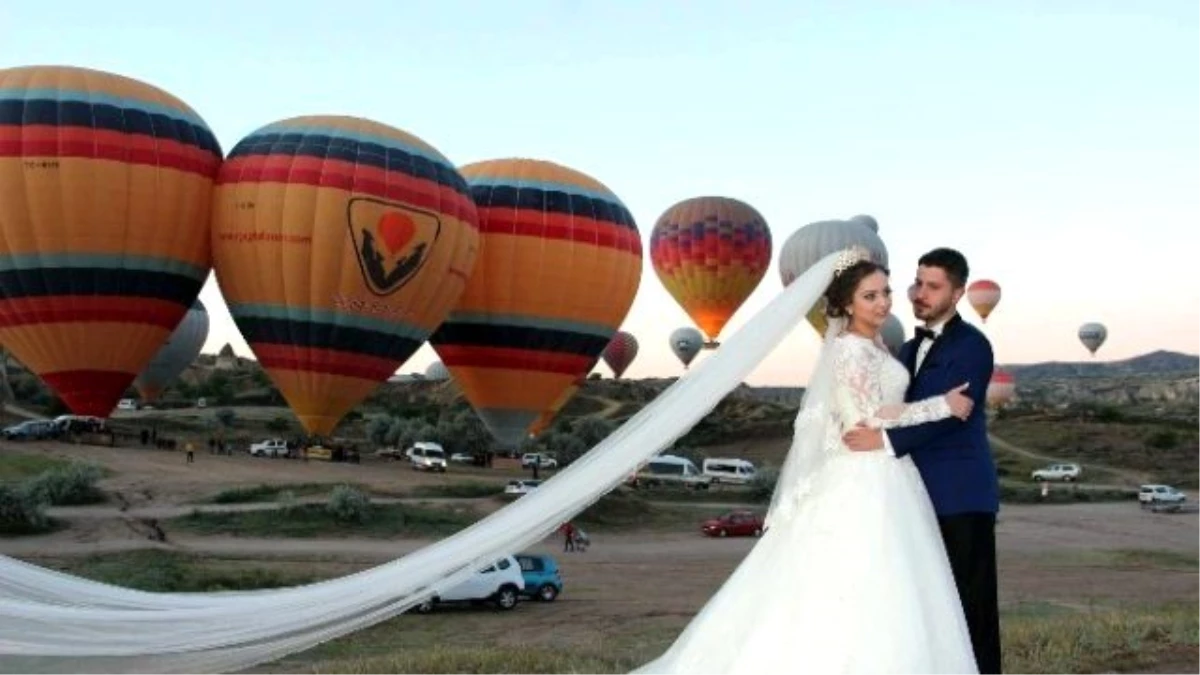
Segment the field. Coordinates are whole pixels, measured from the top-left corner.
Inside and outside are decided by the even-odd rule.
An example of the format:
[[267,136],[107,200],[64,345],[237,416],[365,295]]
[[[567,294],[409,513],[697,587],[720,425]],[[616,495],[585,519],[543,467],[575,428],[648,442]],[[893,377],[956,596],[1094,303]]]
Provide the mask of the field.
[[[60,528],[43,535],[0,538],[0,552],[86,576],[154,590],[204,590],[291,585],[341,575],[394,559],[507,504],[499,493],[506,480],[529,475],[503,459],[492,469],[453,467],[445,476],[416,473],[400,463],[365,457],[360,465],[215,455],[199,450],[195,464],[185,464],[182,452],[44,443],[0,444],[0,481],[15,481],[70,458],[90,459],[107,469],[100,485],[110,497],[104,504],[50,508]],[[591,514],[592,548],[585,553],[564,553],[554,538],[532,548],[558,557],[567,587],[556,603],[523,603],[510,614],[486,608],[447,609],[430,615],[405,615],[253,669],[257,672],[626,672],[663,650],[754,544],[752,539],[706,539],[697,533],[698,521],[736,504],[738,493],[717,492],[697,498],[624,496],[607,498],[611,508]],[[998,535],[1006,667],[1009,672],[1195,672],[1197,667],[1198,521],[1196,513],[1153,514],[1128,501],[1004,505]],[[373,522],[353,529],[323,520],[320,506],[336,484],[353,484],[373,495]],[[758,441],[703,450],[710,455],[734,453],[760,462],[783,458],[786,441]],[[1002,453],[1014,468],[1006,480],[1019,481],[1021,471],[1045,462],[1025,440]],[[1105,480],[1128,489],[1134,476],[1116,466]]]

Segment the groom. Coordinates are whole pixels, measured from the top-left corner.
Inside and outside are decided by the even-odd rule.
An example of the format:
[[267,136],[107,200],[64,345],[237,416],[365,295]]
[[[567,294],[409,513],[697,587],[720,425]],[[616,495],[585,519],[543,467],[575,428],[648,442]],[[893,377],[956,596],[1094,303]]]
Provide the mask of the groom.
[[921,474],[937,514],[940,527],[963,607],[980,673],[1001,673],[1001,665],[994,528],[999,505],[997,473],[987,437],[985,412],[986,392],[994,367],[992,346],[980,330],[962,320],[955,307],[964,294],[969,272],[966,258],[956,250],[940,247],[920,257],[915,285],[910,291],[915,317],[924,322],[916,337],[904,344],[898,356],[912,376],[905,400],[911,402],[937,395],[965,382],[975,405],[967,420],[949,419],[912,427],[881,430],[862,427],[847,432],[843,438],[849,449],[863,451],[886,449],[898,457],[910,455]]

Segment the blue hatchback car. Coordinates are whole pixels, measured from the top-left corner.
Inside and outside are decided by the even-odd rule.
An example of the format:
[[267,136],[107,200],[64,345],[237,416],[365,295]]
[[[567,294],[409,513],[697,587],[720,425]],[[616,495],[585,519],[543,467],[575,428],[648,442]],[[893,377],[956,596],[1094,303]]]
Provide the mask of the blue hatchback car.
[[535,599],[548,602],[556,599],[563,589],[563,585],[557,562],[552,556],[536,554],[518,554],[514,556],[520,567],[525,583],[523,594]]

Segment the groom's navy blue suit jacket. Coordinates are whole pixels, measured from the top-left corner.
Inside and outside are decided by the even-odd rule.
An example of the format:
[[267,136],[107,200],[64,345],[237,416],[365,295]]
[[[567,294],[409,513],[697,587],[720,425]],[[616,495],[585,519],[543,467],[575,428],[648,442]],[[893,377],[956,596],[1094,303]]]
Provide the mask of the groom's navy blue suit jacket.
[[905,400],[911,402],[942,394],[965,382],[969,382],[968,392],[976,404],[965,422],[955,417],[916,426],[887,430],[888,437],[897,456],[910,455],[921,474],[938,516],[948,516],[966,513],[996,513],[999,508],[998,478],[986,431],[986,393],[994,368],[994,357],[990,343],[980,330],[956,315],[946,323],[942,333],[930,348],[919,371],[913,375],[920,339],[908,340],[897,355],[912,376]]

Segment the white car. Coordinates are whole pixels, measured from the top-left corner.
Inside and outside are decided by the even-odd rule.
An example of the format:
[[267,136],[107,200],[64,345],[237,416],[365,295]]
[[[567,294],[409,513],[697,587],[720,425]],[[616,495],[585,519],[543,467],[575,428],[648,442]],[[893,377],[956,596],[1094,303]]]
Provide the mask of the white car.
[[439,444],[418,442],[413,445],[407,452],[412,470],[419,470],[443,472],[447,471],[447,462],[445,450]]
[[1078,464],[1070,463],[1064,463],[1060,464],[1056,464],[1036,470],[1031,473],[1031,478],[1035,481],[1051,481],[1060,480],[1066,482],[1077,480],[1081,473],[1081,468]]
[[503,494],[512,495],[523,495],[535,491],[540,485],[542,481],[538,480],[512,480],[507,483]]
[[1140,503],[1142,507],[1153,506],[1159,504],[1170,504],[1179,505],[1186,501],[1186,495],[1175,488],[1167,485],[1159,484],[1147,484],[1140,486],[1138,497]]
[[474,463],[474,456],[470,453],[458,452],[451,455],[449,459],[450,462],[461,463]]
[[286,441],[279,439],[271,439],[252,444],[249,449],[250,456],[276,457],[287,457],[289,453]]
[[542,453],[525,453],[521,459],[521,464],[522,468],[531,468],[536,463],[539,469],[557,468],[558,464],[556,458]]
[[430,598],[416,607],[416,612],[425,613],[432,611],[437,604],[449,602],[492,601],[499,609],[508,610],[515,608],[525,587],[524,577],[517,561],[511,555],[501,558],[495,563],[477,572],[465,581]]

